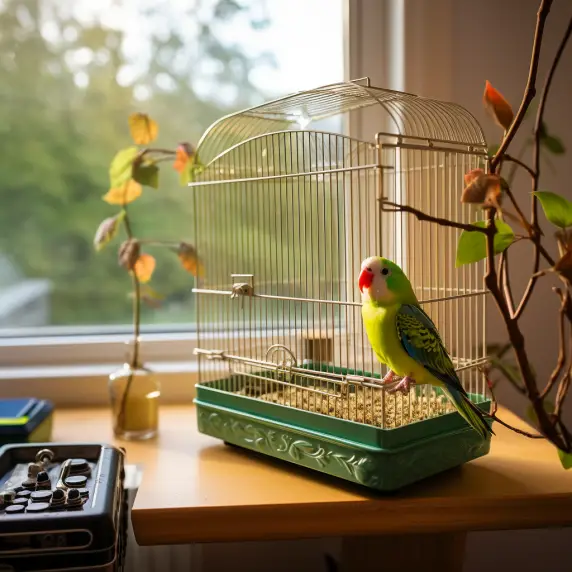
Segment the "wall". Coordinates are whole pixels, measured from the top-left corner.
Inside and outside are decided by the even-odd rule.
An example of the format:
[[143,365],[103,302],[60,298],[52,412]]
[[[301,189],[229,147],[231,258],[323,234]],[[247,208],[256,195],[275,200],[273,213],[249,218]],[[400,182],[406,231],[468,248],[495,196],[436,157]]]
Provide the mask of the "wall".
[[[452,68],[451,100],[466,106],[484,126],[489,141],[495,141],[501,135],[482,109],[481,98],[485,79],[490,80],[516,108],[520,100],[526,81],[538,0],[456,0],[453,5]],[[489,533],[469,535],[468,554],[465,572],[490,571],[512,569],[527,572],[543,568],[555,572],[571,570],[570,560],[560,560],[558,546],[568,546],[572,540],[572,530]],[[567,156],[552,158],[554,172],[544,163],[542,167],[541,189],[559,192],[572,199],[567,167],[572,159],[572,114],[570,110],[572,99],[572,46],[569,46],[560,63],[559,73],[554,81],[545,118],[548,127],[561,137],[569,152]],[[556,295],[550,291],[556,282],[546,278],[540,284],[523,318],[527,347],[540,379],[548,379],[556,358],[558,341],[556,315],[558,304]],[[572,3],[568,0],[555,0],[547,26],[539,77],[541,81],[572,14]],[[521,293],[530,271],[531,255],[528,245],[518,245],[512,260],[511,270]],[[525,412],[524,401],[508,384],[498,390],[499,400],[521,415]],[[493,304],[488,304],[488,339],[506,340],[504,329]],[[530,183],[524,177],[515,181],[515,195],[525,198],[530,191]],[[544,229],[548,237],[552,231],[541,215]],[[513,144],[512,149],[518,150],[522,144],[522,137]],[[572,423],[571,407],[568,407],[568,422]]]

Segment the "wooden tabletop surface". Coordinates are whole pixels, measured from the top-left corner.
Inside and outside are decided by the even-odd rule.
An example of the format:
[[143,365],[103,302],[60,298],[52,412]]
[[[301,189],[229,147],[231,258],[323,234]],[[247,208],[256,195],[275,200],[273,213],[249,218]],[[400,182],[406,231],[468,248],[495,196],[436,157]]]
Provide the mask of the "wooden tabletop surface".
[[[542,441],[527,439],[495,424],[497,436],[493,437],[491,453],[482,458],[412,486],[397,494],[375,494],[364,488],[283,462],[224,445],[221,441],[197,433],[195,408],[191,406],[164,406],[161,412],[160,437],[148,442],[121,442],[113,440],[108,409],[60,409],[55,416],[54,441],[83,441],[115,443],[127,449],[127,462],[143,465],[143,480],[135,501],[132,517],[136,537],[141,545],[338,536],[530,528],[572,525],[572,471],[563,471],[553,447]],[[501,408],[498,415],[506,421],[524,428],[525,424],[512,414]]]

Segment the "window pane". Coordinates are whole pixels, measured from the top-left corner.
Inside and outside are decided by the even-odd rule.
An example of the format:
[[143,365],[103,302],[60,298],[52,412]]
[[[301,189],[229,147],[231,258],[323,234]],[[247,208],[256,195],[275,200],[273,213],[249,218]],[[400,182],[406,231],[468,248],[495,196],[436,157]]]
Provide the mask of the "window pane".
[[[101,200],[109,187],[108,166],[116,150],[131,145],[126,117],[135,110],[149,113],[161,126],[156,146],[174,147],[180,141],[196,144],[204,130],[218,117],[287,93],[343,80],[342,0],[289,0],[285,2],[253,0],[0,0],[0,129],[4,142],[0,160],[0,328],[26,332],[47,326],[109,326],[125,324],[131,321],[130,278],[117,264],[117,247],[123,236],[96,255],[92,241],[99,222],[118,210]],[[187,188],[179,186],[175,170],[163,168],[159,191],[144,187],[143,195],[129,209],[138,238],[178,241],[192,235],[192,207]],[[158,264],[150,286],[162,296],[159,307],[144,308],[143,323],[165,326],[194,321],[193,277],[181,269],[175,253],[149,247]],[[327,126],[339,131],[337,124]]]

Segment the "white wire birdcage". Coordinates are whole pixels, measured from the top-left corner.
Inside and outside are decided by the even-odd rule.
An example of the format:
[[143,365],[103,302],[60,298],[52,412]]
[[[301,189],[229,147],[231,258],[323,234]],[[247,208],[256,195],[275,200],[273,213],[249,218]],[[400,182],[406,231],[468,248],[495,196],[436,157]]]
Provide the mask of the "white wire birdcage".
[[[430,386],[413,388],[408,395],[391,394],[377,382],[386,373],[373,354],[362,325],[357,278],[362,260],[376,254],[394,260],[407,273],[422,305],[436,324],[466,389],[475,401],[484,400],[486,385],[478,366],[485,362],[485,300],[481,264],[454,268],[458,230],[419,222],[390,205],[410,205],[432,215],[471,223],[470,207],[459,203],[465,172],[484,165],[486,146],[482,131],[475,119],[460,106],[373,87],[361,80],[317,88],[285,97],[221,119],[205,133],[196,151],[203,168],[190,185],[193,196],[195,244],[205,264],[206,274],[194,290],[197,300],[199,382],[226,392],[385,428],[395,427],[453,410],[444,396]],[[310,129],[313,122],[373,105],[379,106],[388,118],[372,141],[361,141],[342,134]]]

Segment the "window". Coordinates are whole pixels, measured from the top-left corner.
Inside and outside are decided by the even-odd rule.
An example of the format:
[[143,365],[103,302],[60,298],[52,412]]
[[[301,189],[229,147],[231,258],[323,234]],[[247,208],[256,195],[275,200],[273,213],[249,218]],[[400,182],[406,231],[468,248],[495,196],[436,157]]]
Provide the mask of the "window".
[[[133,110],[149,112],[160,123],[159,143],[196,142],[205,129],[220,116],[293,91],[369,75],[374,84],[413,91],[403,73],[405,29],[422,17],[405,11],[403,0],[191,0],[0,0],[0,129],[6,141],[0,159],[0,191],[2,198],[0,233],[0,361],[2,390],[13,387],[7,380],[42,377],[47,366],[100,364],[98,376],[123,358],[131,320],[128,276],[117,266],[116,245],[96,254],[91,243],[98,223],[113,211],[101,198],[108,188],[107,168],[115,150],[130,144],[126,119]],[[143,322],[145,360],[154,361],[190,360],[193,313],[192,277],[181,270],[173,253],[156,251],[157,267],[151,286],[164,297],[158,308],[145,307]],[[147,190],[133,207],[138,236],[179,239],[189,234],[192,219],[185,189],[178,186],[174,173],[165,173],[159,191]],[[446,0],[439,0],[424,21],[430,19],[434,37],[449,33],[438,23],[446,21]],[[371,139],[371,118],[363,116],[349,126],[352,135]],[[408,52],[407,62],[422,53],[427,61],[433,52],[420,40]],[[57,368],[46,377],[59,378],[61,371]],[[13,370],[23,366],[32,367],[26,374]]]
[[[159,146],[185,141],[196,144],[207,126],[223,115],[296,90],[343,79],[342,0],[272,2],[265,0],[225,0],[165,1],[147,0],[4,0],[0,2],[0,127],[10,144],[0,156],[0,176],[3,207],[0,216],[0,335],[10,339],[30,336],[120,334],[129,330],[131,314],[129,277],[117,265],[117,243],[96,254],[91,243],[99,222],[114,212],[101,198],[108,188],[107,168],[115,150],[130,144],[127,121],[130,111],[147,111],[160,124]],[[143,314],[144,332],[190,331],[194,317],[193,278],[180,269],[176,257],[171,252],[156,250],[157,268],[151,285],[163,299],[150,301]],[[176,173],[165,170],[159,191],[147,190],[132,208],[137,235],[176,240],[189,236],[192,213],[187,191],[177,184]]]

